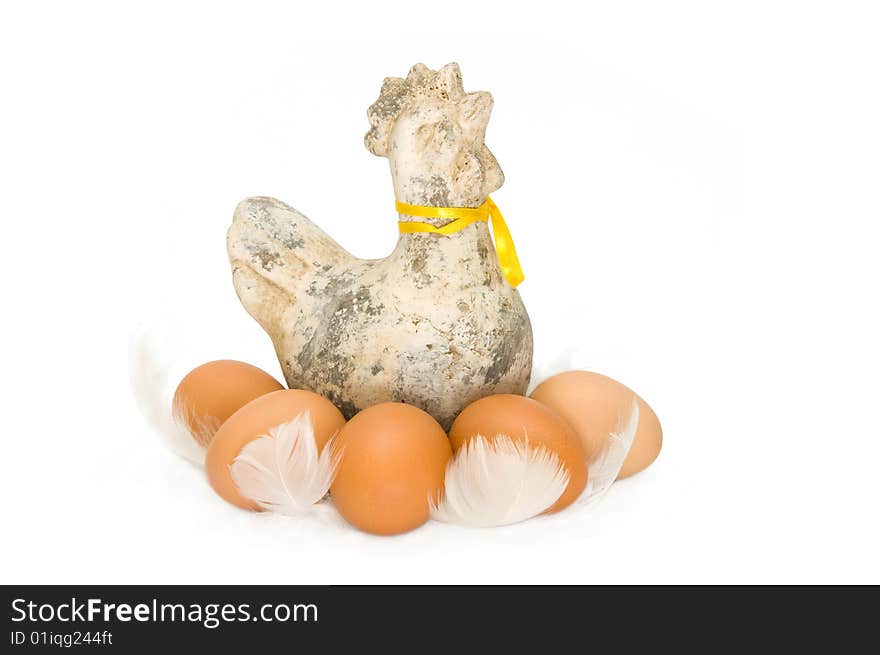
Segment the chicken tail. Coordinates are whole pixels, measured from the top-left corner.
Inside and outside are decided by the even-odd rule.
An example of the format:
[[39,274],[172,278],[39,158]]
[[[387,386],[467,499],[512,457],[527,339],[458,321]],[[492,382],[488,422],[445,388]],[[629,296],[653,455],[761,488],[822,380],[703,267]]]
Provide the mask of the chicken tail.
[[238,204],[227,237],[227,249],[232,269],[234,285],[244,307],[267,332],[274,335],[285,311],[314,279],[352,256],[301,213],[278,200],[268,197],[251,197]]

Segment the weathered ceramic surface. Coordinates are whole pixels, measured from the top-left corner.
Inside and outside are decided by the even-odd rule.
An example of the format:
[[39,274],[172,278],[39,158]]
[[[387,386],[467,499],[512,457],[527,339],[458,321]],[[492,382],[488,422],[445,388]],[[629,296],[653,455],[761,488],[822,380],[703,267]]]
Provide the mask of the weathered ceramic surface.
[[[364,260],[353,257],[299,212],[276,199],[261,197],[245,199],[237,208],[227,237],[234,284],[243,305],[271,336],[289,387],[310,389],[328,397],[349,417],[367,406],[392,399],[424,408],[447,428],[461,409],[476,399],[494,393],[525,393],[530,378],[533,339],[528,316],[518,294],[502,276],[486,223],[476,223],[453,235],[401,234],[395,250],[384,260]],[[368,110],[372,128],[364,139],[372,153],[389,158],[397,199],[415,205],[475,207],[503,183],[503,173],[482,140],[492,103],[489,93],[464,94],[458,65],[450,64],[435,72],[418,64],[405,79],[386,78],[379,100]],[[400,220],[427,220],[440,226],[445,220],[400,216]]]

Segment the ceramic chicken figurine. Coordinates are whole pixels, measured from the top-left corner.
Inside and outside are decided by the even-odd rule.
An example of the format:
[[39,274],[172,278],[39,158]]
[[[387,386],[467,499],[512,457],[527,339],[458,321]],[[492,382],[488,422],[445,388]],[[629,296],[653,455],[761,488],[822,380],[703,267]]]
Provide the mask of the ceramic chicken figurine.
[[[257,197],[244,200],[236,209],[227,242],[234,284],[243,305],[271,337],[289,387],[309,389],[329,398],[348,418],[361,409],[386,400],[416,405],[433,415],[446,429],[465,405],[492,393],[525,393],[532,366],[532,334],[529,318],[518,293],[503,276],[486,222],[476,222],[452,234],[401,233],[396,248],[386,259],[356,259],[302,214],[274,198]],[[418,63],[405,78],[385,78],[379,98],[367,111],[371,127],[364,140],[372,154],[389,158],[396,201],[424,207],[481,207],[488,194],[502,186],[504,174],[483,141],[493,99],[487,92],[464,93],[459,66],[450,63],[436,72]],[[400,215],[399,220],[442,226],[452,219]]]

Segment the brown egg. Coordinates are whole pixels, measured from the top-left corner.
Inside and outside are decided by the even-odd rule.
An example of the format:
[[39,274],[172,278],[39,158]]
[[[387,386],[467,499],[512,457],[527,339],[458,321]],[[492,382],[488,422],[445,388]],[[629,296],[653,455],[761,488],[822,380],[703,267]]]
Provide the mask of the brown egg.
[[662,428],[656,415],[647,403],[626,386],[601,374],[584,371],[569,371],[554,376],[541,383],[530,396],[555,410],[571,424],[580,437],[590,458],[603,446],[609,433],[619,429],[620,421],[628,416],[633,397],[639,403],[639,423],[633,444],[617,479],[632,475],[644,469],[656,459],[662,446]]
[[201,365],[186,375],[177,387],[172,404],[172,413],[179,422],[187,427],[194,438],[202,447],[207,447],[222,424],[236,411],[255,398],[284,388],[278,381],[262,370],[246,363],[232,360],[218,360]]
[[330,489],[334,504],[345,519],[357,528],[374,534],[389,535],[409,531],[425,523],[429,517],[429,499],[438,500],[442,492],[446,466],[453,453],[446,435],[437,421],[424,411],[406,404],[389,402],[373,406],[358,413],[342,429],[334,446],[340,448],[341,460],[336,477]]
[[499,394],[486,397],[476,401],[464,409],[455,420],[450,431],[450,440],[455,451],[478,434],[491,441],[500,434],[519,440],[527,439],[528,443],[545,447],[557,455],[568,470],[570,477],[567,488],[557,501],[547,512],[555,512],[569,505],[582,493],[587,481],[586,455],[580,441],[571,426],[551,409],[532,399],[522,396],[510,394]]
[[310,411],[312,419],[315,439],[319,454],[330,438],[345,424],[344,417],[332,403],[320,395],[304,390],[280,390],[262,396],[245,405],[226,420],[216,434],[207,451],[205,465],[209,482],[218,494],[231,503],[247,509],[260,510],[257,505],[240,494],[231,476],[230,466],[246,444],[255,439],[268,433],[270,429],[292,420],[305,411]]

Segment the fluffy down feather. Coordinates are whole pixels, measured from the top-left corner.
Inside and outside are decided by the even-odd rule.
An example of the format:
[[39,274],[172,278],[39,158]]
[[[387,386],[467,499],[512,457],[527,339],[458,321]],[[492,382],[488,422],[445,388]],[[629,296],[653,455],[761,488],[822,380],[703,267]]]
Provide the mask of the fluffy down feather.
[[505,435],[498,435],[491,441],[478,434],[460,448],[447,467],[444,496],[437,505],[431,500],[431,515],[435,520],[473,527],[488,527],[506,525],[519,522],[541,513],[556,502],[568,485],[569,474],[556,454],[542,447],[514,440]]
[[340,453],[328,442],[322,452],[318,454],[310,412],[304,412],[291,421],[271,429],[268,434],[253,440],[244,447],[231,465],[231,475],[241,493],[266,510],[287,515],[302,514],[326,495],[337,469]]
[[204,463],[205,449],[197,443],[185,425],[172,416],[172,400],[174,392],[174,386],[170,384],[169,375],[170,367],[161,362],[152,343],[152,335],[146,331],[141,331],[132,339],[129,352],[129,368],[132,391],[139,410],[149,424],[175,453],[200,466]]
[[616,432],[609,434],[602,449],[595,455],[589,465],[587,485],[579,498],[576,502],[581,505],[592,504],[599,500],[615,480],[620,471],[633,443],[639,422],[639,409],[637,401],[633,400],[628,418],[619,428]]
[[[438,505],[431,501],[431,515],[435,520],[473,527],[490,527],[516,523],[540,514],[557,501],[568,485],[569,475],[559,458],[550,451],[500,435],[491,441],[478,435],[459,449],[447,468],[444,494]],[[634,400],[628,417],[619,430],[609,435],[602,450],[590,461],[588,483],[577,503],[583,505],[595,503],[607,490],[616,478],[632,445],[639,422],[638,403]]]

